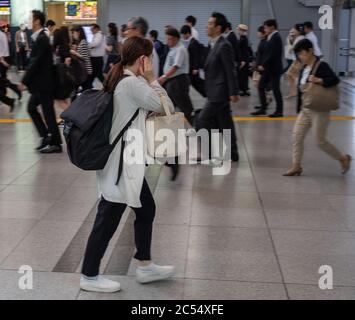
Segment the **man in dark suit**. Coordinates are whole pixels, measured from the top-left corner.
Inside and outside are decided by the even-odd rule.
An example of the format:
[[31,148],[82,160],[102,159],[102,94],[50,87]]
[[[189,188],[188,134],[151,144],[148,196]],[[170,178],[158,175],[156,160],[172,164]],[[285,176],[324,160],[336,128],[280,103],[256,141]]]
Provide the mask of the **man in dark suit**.
[[239,41],[236,35],[233,30],[232,25],[229,21],[227,24],[227,28],[225,33],[226,35],[226,39],[229,41],[233,48],[234,52],[235,62],[237,68],[240,64],[240,46]]
[[203,66],[202,65],[201,51],[202,46],[196,39],[192,37],[191,26],[185,25],[181,28],[180,32],[184,40],[185,46],[189,53],[190,71],[190,75],[191,84],[194,88],[197,91],[204,97],[206,97],[205,86],[204,80],[200,78],[199,71]]
[[261,109],[258,111],[251,114],[255,116],[265,116],[266,114],[268,104],[266,96],[266,89],[270,83],[271,85],[276,102],[276,111],[268,117],[275,118],[283,117],[283,100],[280,87],[280,81],[283,70],[283,66],[282,62],[283,58],[283,43],[280,35],[277,29],[278,28],[276,20],[272,19],[264,22],[264,30],[267,37],[267,43],[265,47],[265,53],[260,65],[256,68],[261,72],[261,77],[258,88],[261,105]]
[[[54,108],[55,75],[52,50],[49,38],[44,28],[45,20],[45,14],[37,10],[33,10],[32,28],[33,32],[32,38],[33,42],[29,66],[20,86],[22,90],[27,87],[31,95],[28,105],[28,112],[42,140],[41,145],[36,149],[40,152],[45,154],[52,153],[62,153],[62,142],[58,126],[56,120],[56,116]],[[36,108],[41,105],[45,123],[41,115]]]
[[223,14],[215,12],[211,16],[208,22],[208,35],[211,39],[210,44],[210,51],[207,58],[205,66],[205,85],[208,102],[199,115],[197,123],[197,130],[202,129],[218,129],[220,130],[227,129],[231,130],[231,149],[232,161],[239,161],[236,133],[234,123],[232,118],[230,101],[234,103],[239,102],[239,91],[237,77],[235,70],[233,48],[223,35],[226,29],[227,23],[227,19]]

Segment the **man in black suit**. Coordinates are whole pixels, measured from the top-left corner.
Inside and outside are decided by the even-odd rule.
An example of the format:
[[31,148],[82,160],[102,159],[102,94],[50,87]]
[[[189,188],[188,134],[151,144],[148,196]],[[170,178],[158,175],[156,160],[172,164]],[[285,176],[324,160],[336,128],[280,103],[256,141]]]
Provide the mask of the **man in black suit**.
[[[52,153],[61,153],[62,149],[61,145],[62,141],[56,119],[54,107],[55,75],[52,50],[49,38],[44,28],[45,20],[45,14],[37,10],[33,10],[32,28],[33,32],[32,38],[33,42],[29,66],[20,86],[22,90],[27,87],[31,95],[28,105],[28,112],[42,140],[41,145],[36,149],[40,152],[45,154]],[[45,123],[37,109],[39,105],[41,105]]]
[[232,118],[230,101],[234,103],[239,102],[239,91],[237,77],[235,70],[233,48],[223,35],[226,29],[227,23],[227,19],[223,14],[215,12],[211,16],[209,20],[207,29],[210,40],[210,51],[207,58],[205,66],[205,85],[208,102],[202,110],[199,115],[197,123],[197,130],[204,129],[218,129],[220,130],[227,129],[231,130],[231,147],[232,161],[239,161],[236,133],[234,123]]
[[240,62],[240,52],[239,41],[236,35],[233,30],[232,25],[230,22],[228,22],[226,32],[225,31],[226,38],[230,43],[232,46],[234,50],[234,54],[236,66],[239,66]]
[[280,81],[283,70],[283,66],[282,62],[283,58],[283,43],[280,35],[277,29],[278,28],[276,20],[272,19],[264,22],[264,30],[267,37],[267,43],[265,47],[265,53],[260,65],[256,68],[261,72],[261,77],[258,88],[261,105],[261,109],[258,111],[251,114],[255,116],[265,116],[266,114],[268,104],[266,96],[266,89],[270,83],[271,85],[276,102],[276,111],[268,117],[275,118],[283,117],[283,100],[280,88]]
[[201,54],[204,52],[201,52],[202,46],[196,39],[192,37],[191,26],[185,25],[181,28],[180,32],[184,40],[185,46],[189,53],[190,71],[190,75],[191,84],[194,88],[197,91],[204,97],[206,97],[205,86],[204,80],[200,78],[199,71],[202,67],[202,60]]

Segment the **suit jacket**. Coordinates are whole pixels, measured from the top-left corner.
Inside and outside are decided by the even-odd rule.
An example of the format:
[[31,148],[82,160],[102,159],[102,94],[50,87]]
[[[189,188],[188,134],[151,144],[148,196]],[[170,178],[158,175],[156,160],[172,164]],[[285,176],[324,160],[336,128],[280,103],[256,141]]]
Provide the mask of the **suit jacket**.
[[[327,88],[328,87],[330,87],[338,85],[340,81],[338,77],[328,64],[326,62],[322,61],[319,66],[315,73],[315,77],[323,79],[323,86]],[[299,76],[298,89],[298,95],[297,110],[300,111],[302,107],[302,93],[300,90],[300,85],[303,74],[305,67],[303,67],[301,71]],[[311,72],[312,75],[315,66],[314,66],[312,71]]]
[[28,69],[24,76],[22,81],[24,85],[26,85],[31,93],[46,92],[53,93],[55,86],[55,77],[53,57],[52,47],[51,47],[49,38],[43,30],[38,36],[36,40],[33,44]]
[[239,89],[236,70],[234,63],[234,53],[231,44],[222,35],[208,55],[205,66],[205,85],[208,101],[214,103],[223,102],[227,102],[230,100],[230,96],[235,96],[239,94]]
[[200,60],[201,60],[200,53],[200,45],[198,41],[194,38],[192,38],[188,47],[189,56],[190,62],[190,71],[195,70],[199,70],[201,65]]
[[233,48],[234,52],[235,61],[238,65],[240,62],[240,46],[239,41],[235,33],[233,32],[232,32],[225,38],[229,41]]
[[263,61],[265,57],[266,53],[267,40],[265,39],[261,39],[260,44],[259,42],[258,48],[256,54],[256,58],[255,62],[256,66],[262,65]]
[[240,36],[239,44],[240,60],[240,61],[249,62],[251,58],[250,55],[250,49],[248,37],[244,35]]
[[283,42],[281,37],[279,33],[277,32],[272,36],[270,40],[268,40],[266,45],[265,46],[265,53],[263,57],[261,65],[265,68],[266,72],[279,75],[282,74],[283,70]]

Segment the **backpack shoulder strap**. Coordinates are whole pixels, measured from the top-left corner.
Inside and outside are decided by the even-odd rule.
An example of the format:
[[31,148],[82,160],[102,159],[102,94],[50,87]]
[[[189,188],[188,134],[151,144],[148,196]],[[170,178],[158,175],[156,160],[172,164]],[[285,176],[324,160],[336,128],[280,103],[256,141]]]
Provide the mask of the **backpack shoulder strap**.
[[115,147],[124,134],[129,128],[138,116],[139,114],[139,109],[137,109],[137,110],[129,121],[121,131],[118,135],[114,141],[112,145],[113,148],[115,148]]

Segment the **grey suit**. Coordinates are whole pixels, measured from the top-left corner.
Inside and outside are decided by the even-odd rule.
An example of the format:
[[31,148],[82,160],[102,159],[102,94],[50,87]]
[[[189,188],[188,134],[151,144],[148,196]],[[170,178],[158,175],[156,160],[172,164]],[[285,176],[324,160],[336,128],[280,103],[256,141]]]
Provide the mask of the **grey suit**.
[[217,129],[221,130],[230,128],[232,136],[232,143],[231,150],[233,159],[238,158],[238,153],[237,140],[234,123],[231,114],[230,97],[239,95],[238,81],[234,61],[235,59],[233,49],[230,43],[222,35],[210,51],[206,60],[205,69],[205,85],[208,102],[199,115],[197,123],[197,129]]

